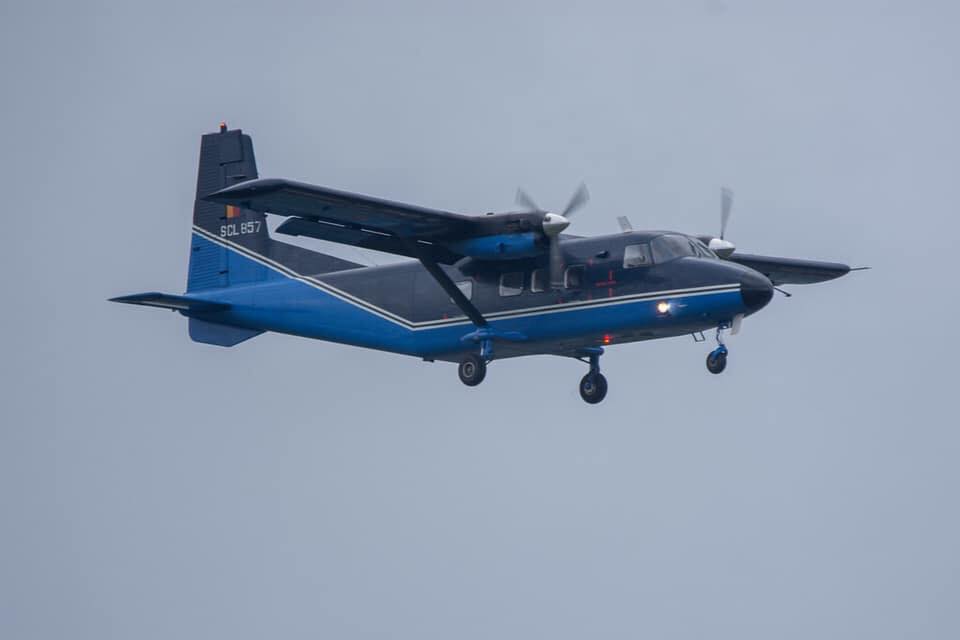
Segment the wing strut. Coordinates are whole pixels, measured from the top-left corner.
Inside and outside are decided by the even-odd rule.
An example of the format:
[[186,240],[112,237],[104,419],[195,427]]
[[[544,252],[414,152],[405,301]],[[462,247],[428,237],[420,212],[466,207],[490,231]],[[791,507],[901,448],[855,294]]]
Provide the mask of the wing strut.
[[411,255],[415,256],[450,297],[454,302],[477,327],[482,328],[487,327],[487,321],[480,312],[456,285],[441,267],[421,248],[417,242],[404,238],[400,238],[407,247]]
[[456,304],[466,315],[473,323],[479,327],[487,327],[487,321],[479,311],[440,267],[436,262],[426,258],[420,258],[420,261]]

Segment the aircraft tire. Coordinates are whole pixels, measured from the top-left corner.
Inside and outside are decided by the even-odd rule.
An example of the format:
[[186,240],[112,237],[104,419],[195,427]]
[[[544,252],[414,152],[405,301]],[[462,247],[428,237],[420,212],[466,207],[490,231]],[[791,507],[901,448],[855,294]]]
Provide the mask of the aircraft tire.
[[596,404],[602,401],[607,394],[608,386],[606,378],[600,373],[588,373],[581,379],[579,387],[581,397],[586,402],[590,404]]
[[458,370],[459,377],[462,383],[468,386],[477,386],[484,380],[486,372],[486,364],[483,359],[472,354],[467,356],[459,363]]
[[721,353],[711,352],[707,355],[706,362],[707,369],[713,374],[720,374],[725,370],[727,363],[727,353]]

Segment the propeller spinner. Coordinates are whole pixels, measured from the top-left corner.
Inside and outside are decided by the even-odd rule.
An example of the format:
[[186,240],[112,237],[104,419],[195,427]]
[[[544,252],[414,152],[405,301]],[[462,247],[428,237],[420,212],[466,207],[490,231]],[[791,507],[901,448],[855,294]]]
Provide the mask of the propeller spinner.
[[585,184],[581,184],[574,193],[561,214],[553,213],[540,208],[532,198],[523,189],[518,189],[516,202],[533,213],[540,213],[544,215],[541,224],[542,231],[549,241],[549,258],[550,284],[552,289],[562,289],[564,284],[564,261],[559,238],[560,234],[571,224],[569,218],[589,201],[589,193]]

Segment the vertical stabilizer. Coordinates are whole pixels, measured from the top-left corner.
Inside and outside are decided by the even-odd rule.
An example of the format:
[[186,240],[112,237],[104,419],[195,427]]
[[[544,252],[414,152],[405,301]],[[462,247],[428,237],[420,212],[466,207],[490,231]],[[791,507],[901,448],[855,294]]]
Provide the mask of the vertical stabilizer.
[[359,267],[361,265],[272,239],[269,234],[265,214],[240,207],[209,202],[203,199],[208,195],[223,188],[259,177],[251,137],[238,129],[230,130],[223,122],[218,132],[203,135],[201,142],[187,287],[189,293],[253,283],[284,277],[266,264],[280,265],[298,274],[311,275]]
[[205,196],[219,189],[259,177],[251,138],[238,129],[230,130],[222,123],[219,132],[202,135],[193,222],[194,232],[192,238],[187,291],[192,292],[205,289],[218,288],[266,279],[267,274],[260,269],[231,270],[230,251],[223,246],[206,240],[198,230],[249,249],[259,254],[267,254],[269,247],[269,236],[264,214],[238,207],[221,205],[203,200]]

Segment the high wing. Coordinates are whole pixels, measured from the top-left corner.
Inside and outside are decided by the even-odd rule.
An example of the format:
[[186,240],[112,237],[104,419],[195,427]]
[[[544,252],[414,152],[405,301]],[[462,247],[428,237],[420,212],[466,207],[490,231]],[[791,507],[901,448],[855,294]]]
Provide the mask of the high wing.
[[307,236],[417,258],[426,255],[437,262],[451,264],[464,256],[438,243],[452,243],[489,233],[483,220],[476,217],[423,207],[282,179],[258,179],[243,182],[207,195],[207,200],[290,217],[276,230],[280,233]]
[[[541,214],[506,214],[475,217],[438,210],[282,179],[254,179],[225,188],[205,196],[207,200],[261,212],[282,215],[289,218],[276,229],[281,233],[306,236],[407,256],[418,259],[467,316],[481,329],[487,326],[486,320],[437,263],[452,264],[471,253],[457,249],[464,247],[505,254],[509,238],[496,234],[528,232],[530,247],[521,247],[520,252],[535,249],[532,231]],[[483,236],[489,236],[492,242],[483,243]]]
[[734,253],[726,259],[762,273],[769,278],[774,285],[793,284],[805,284],[816,283],[830,280],[843,276],[852,270],[847,264],[797,259]]

